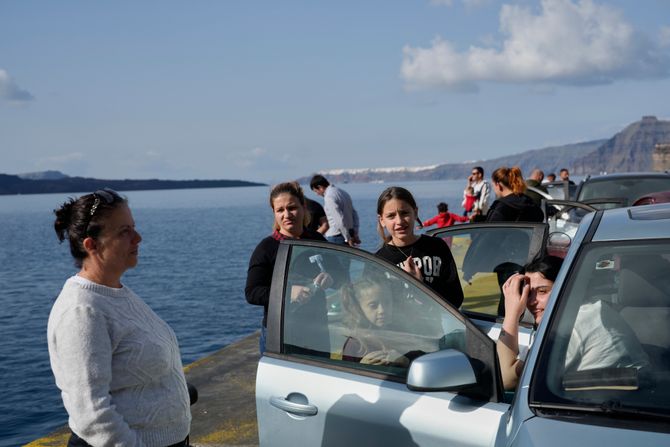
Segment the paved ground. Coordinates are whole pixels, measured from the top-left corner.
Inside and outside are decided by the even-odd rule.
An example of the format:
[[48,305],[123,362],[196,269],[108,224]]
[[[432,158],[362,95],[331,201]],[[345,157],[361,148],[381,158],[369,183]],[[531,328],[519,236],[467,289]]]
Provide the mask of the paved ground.
[[[258,334],[254,334],[211,355],[188,365],[185,369],[187,381],[197,387],[199,394],[198,402],[191,407],[193,419],[191,429],[191,442],[192,446],[212,447],[237,446],[235,447],[258,446],[258,438],[255,405],[255,381],[258,358]],[[67,426],[49,435],[26,445],[29,447],[65,447],[69,436]]]

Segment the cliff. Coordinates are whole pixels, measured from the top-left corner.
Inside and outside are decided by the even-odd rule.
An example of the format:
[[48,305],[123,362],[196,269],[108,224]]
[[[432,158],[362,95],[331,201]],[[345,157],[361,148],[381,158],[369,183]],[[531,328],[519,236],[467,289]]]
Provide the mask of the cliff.
[[602,145],[595,151],[574,161],[572,173],[580,175],[602,172],[618,172],[645,171],[653,169],[653,162],[652,155],[657,144],[670,143],[670,121],[662,121],[653,116],[645,116],[642,120],[629,125]]
[[[520,166],[526,176],[533,168],[540,168],[546,173],[557,173],[562,168],[567,168],[575,175],[595,174],[605,172],[649,171],[654,169],[653,156],[656,146],[670,143],[670,121],[659,120],[653,116],[645,116],[641,120],[629,125],[611,138],[531,150],[488,160],[478,160],[461,163],[448,163],[425,167],[405,168],[378,168],[319,171],[332,181],[340,183],[350,182],[403,181],[457,179],[463,179],[468,176],[473,166],[482,166],[487,176],[499,166]],[[302,183],[308,183],[311,175],[298,179]]]
[[[433,166],[408,168],[377,168],[319,171],[330,180],[336,183],[357,182],[369,182],[382,181],[386,182],[403,181],[430,180],[465,179],[470,173],[473,166],[482,166],[485,171],[485,175],[489,175],[492,171],[501,166],[520,166],[524,173],[528,173],[535,168],[541,168],[546,174],[552,172],[557,174],[560,169],[565,167],[570,169],[574,161],[595,150],[607,140],[596,140],[587,142],[542,148],[488,160],[478,160],[461,163],[447,163]],[[311,175],[297,179],[302,183],[309,183]]]

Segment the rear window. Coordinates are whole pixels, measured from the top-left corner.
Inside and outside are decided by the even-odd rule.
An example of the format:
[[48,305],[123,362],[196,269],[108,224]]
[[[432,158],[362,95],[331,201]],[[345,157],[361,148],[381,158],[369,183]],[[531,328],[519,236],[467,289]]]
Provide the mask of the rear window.
[[621,206],[629,206],[638,198],[652,192],[670,190],[670,176],[666,177],[660,177],[647,178],[641,177],[597,180],[587,181],[583,184],[579,193],[578,201],[586,201],[605,198],[616,199],[622,199]]

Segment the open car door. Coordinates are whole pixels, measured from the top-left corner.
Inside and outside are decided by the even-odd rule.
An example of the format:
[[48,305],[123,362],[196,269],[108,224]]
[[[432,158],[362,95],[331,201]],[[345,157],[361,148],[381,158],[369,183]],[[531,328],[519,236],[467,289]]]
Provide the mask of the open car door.
[[[465,316],[426,286],[394,265],[359,249],[321,242],[294,240],[280,243],[273,277],[268,316],[267,352],[259,360],[256,384],[256,401],[260,446],[444,446],[491,446],[498,435],[502,417],[509,407],[504,398],[494,342]],[[355,307],[364,305],[362,299],[385,306],[384,321],[378,325],[363,322]],[[314,277],[323,273],[333,278],[326,290],[313,286]],[[533,228],[527,234],[533,247],[542,243],[533,239]],[[511,259],[520,261],[529,257],[526,253]],[[497,306],[497,299],[490,299],[493,307]]]
[[504,302],[501,288],[508,277],[521,270],[523,266],[544,252],[548,233],[548,225],[544,223],[497,222],[459,225],[428,231],[429,235],[443,238],[450,247],[459,273],[464,294],[464,299],[461,310],[472,319],[493,338],[497,338],[499,326],[491,324],[504,315]]
[[583,218],[588,214],[597,210],[595,207],[586,203],[562,200],[542,200],[542,208],[545,216],[545,220],[549,227],[549,238],[546,245],[547,253],[561,257],[565,257],[580,224]]

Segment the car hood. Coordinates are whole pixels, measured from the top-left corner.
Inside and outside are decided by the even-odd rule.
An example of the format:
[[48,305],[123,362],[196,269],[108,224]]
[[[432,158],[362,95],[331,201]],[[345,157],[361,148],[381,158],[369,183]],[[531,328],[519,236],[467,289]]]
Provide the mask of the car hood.
[[[625,421],[617,421],[617,426],[595,425],[599,422],[595,416],[581,416],[575,417],[554,418],[544,417],[533,417],[523,422],[515,437],[509,445],[513,447],[564,447],[568,445],[577,446],[581,445],[588,446],[594,446],[667,445],[670,441],[670,434],[650,431],[645,431],[639,421],[635,424],[637,429],[633,429],[633,422],[627,429]],[[614,422],[611,418],[608,423],[612,424]]]

